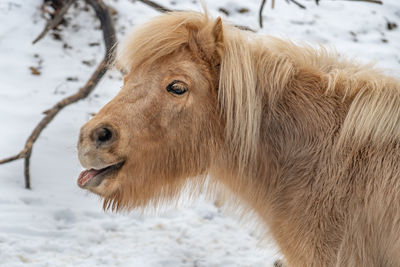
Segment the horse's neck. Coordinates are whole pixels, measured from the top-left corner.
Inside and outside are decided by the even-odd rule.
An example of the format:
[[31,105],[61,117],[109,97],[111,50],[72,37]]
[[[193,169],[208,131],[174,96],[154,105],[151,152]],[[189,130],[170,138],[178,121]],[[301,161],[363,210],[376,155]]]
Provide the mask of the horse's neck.
[[[256,72],[256,75],[246,75],[258,81],[238,87],[245,92],[253,91],[244,97],[247,101],[237,101],[224,106],[249,105],[253,109],[227,110],[236,121],[231,121],[227,129],[235,129],[234,124],[240,124],[239,131],[229,131],[240,136],[229,136],[235,141],[245,142],[253,145],[251,157],[243,164],[239,150],[239,155],[235,155],[235,151],[229,150],[223,150],[216,166],[219,178],[224,183],[234,192],[238,193],[260,211],[265,207],[268,214],[268,200],[274,197],[294,184],[305,184],[315,178],[316,167],[321,168],[322,161],[326,164],[332,160],[330,156],[339,131],[349,107],[349,103],[343,102],[339,95],[329,95],[325,93],[328,83],[324,70],[323,64],[305,65],[300,54],[299,48],[291,44],[286,44],[290,47],[285,50],[281,47],[284,41],[274,40],[271,46],[260,41],[253,44],[241,43],[241,47],[249,44],[249,50],[239,49],[247,60],[247,65],[251,65],[251,70]],[[257,143],[247,139],[249,135],[242,134],[242,130],[255,125],[260,128]],[[246,74],[248,69],[233,61],[229,64]],[[238,85],[229,80],[226,84],[227,88]],[[252,112],[260,112],[261,117],[245,113]],[[234,143],[233,148],[241,147],[240,144]],[[241,114],[240,121],[235,114]],[[238,77],[239,73],[228,77]],[[257,88],[248,88],[249,84]],[[262,120],[254,122],[254,118]],[[242,82],[247,79],[238,79]],[[242,93],[237,96],[242,97]]]
[[[298,230],[302,227],[309,227],[318,229],[317,220],[311,221],[304,217],[305,211],[322,199],[321,192],[310,192],[313,188],[318,189],[320,185],[317,178],[325,175],[323,165],[333,163],[332,152],[339,126],[344,117],[346,110],[340,102],[333,99],[326,99],[322,94],[315,94],[313,88],[301,81],[291,81],[295,88],[285,88],[283,94],[276,99],[275,106],[265,105],[262,118],[260,139],[258,143],[257,153],[245,170],[239,170],[232,155],[227,155],[219,162],[221,168],[216,175],[233,193],[237,195],[252,207],[268,225],[272,235],[283,251],[289,250],[294,251],[303,249],[312,243],[304,233]],[[292,223],[298,219],[301,220],[300,225]],[[326,242],[323,240],[315,240],[315,242]],[[329,225],[324,230],[329,231]],[[331,168],[336,168],[333,164]],[[304,241],[295,243],[300,240]]]
[[[296,255],[302,266],[312,266],[306,257],[309,253],[321,253],[321,258],[335,253],[339,236],[328,238],[326,233],[337,231],[341,226],[342,215],[349,203],[346,199],[352,188],[342,180],[346,178],[341,174],[343,159],[337,148],[345,151],[348,147],[338,147],[339,142],[350,106],[354,107],[353,96],[344,97],[342,88],[348,87],[348,78],[328,80],[330,76],[317,66],[292,65],[278,55],[269,54],[266,49],[264,57],[259,60],[257,66],[266,68],[258,73],[258,89],[265,92],[259,138],[256,150],[256,156],[249,160],[250,164],[242,173],[236,166],[237,157],[230,155],[228,150],[219,165],[222,169],[218,178],[233,191],[253,207],[269,226],[272,234],[285,254]],[[385,100],[392,113],[397,114],[392,99],[400,99],[396,90],[385,92],[393,97]],[[398,133],[393,131],[393,127],[381,127],[392,131],[385,135],[391,143],[391,149],[396,144],[393,140],[398,137]],[[368,163],[391,160],[393,164],[398,158],[384,156]],[[355,95],[364,83],[360,81],[350,88]],[[397,117],[383,121],[395,126]],[[361,100],[361,108],[369,104],[369,98]],[[352,120],[348,128],[357,126],[360,121]],[[333,248],[330,250],[312,251],[316,247]],[[358,112],[364,117],[370,114]],[[357,158],[349,163],[357,164]],[[314,266],[323,266],[313,262]],[[327,91],[328,86],[332,86],[331,90]],[[352,138],[346,138],[351,142]],[[378,171],[378,167],[372,164]]]

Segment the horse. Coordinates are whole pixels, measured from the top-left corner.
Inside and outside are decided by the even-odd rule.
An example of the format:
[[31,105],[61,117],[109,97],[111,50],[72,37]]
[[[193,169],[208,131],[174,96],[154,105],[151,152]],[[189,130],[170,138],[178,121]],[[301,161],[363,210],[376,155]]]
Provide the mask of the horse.
[[81,128],[78,144],[78,157],[85,170],[79,176],[77,185],[103,197],[103,208],[119,211],[159,204],[176,198],[189,183],[191,191],[204,185],[214,190],[214,185],[222,186],[259,217],[280,249],[286,266],[400,266],[400,83],[396,78],[388,76],[372,65],[363,65],[322,47],[299,44],[242,30],[207,14],[182,10],[161,15],[138,27],[126,38],[117,54],[116,66],[124,73],[122,90]]

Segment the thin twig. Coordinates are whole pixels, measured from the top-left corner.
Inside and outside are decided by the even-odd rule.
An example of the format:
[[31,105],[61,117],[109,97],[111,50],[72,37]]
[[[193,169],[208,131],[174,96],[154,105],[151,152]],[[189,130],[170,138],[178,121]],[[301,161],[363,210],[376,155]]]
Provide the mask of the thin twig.
[[235,27],[241,30],[246,31],[255,32],[257,31],[247,26],[239,25],[232,25]]
[[267,0],[262,0],[261,5],[259,11],[259,23],[261,29],[263,26],[263,21],[262,14],[266,1]]
[[47,33],[49,31],[53,29],[60,23],[64,16],[67,12],[71,6],[75,1],[76,0],[67,0],[67,1],[64,5],[55,15],[52,19],[47,21],[45,28],[43,30],[39,35],[32,43],[34,44],[43,38]]
[[26,154],[25,151],[21,151],[19,154],[0,160],[0,164],[2,164],[14,161],[25,157]]
[[348,1],[361,2],[365,2],[378,4],[382,4],[384,3],[380,0],[342,0],[344,1]]
[[[151,7],[162,13],[168,12],[179,11],[181,10],[175,10],[169,9],[159,4],[149,0],[136,0]],[[236,27],[242,30],[247,31],[256,32],[256,31],[247,26],[239,25],[233,25]]]
[[87,0],[88,4],[95,10],[96,14],[100,21],[103,34],[103,38],[106,46],[105,55],[103,59],[98,66],[85,85],[74,94],[67,97],[58,102],[50,109],[44,112],[45,116],[34,129],[26,142],[23,150],[17,155],[0,160],[0,164],[8,163],[15,160],[24,158],[25,188],[30,189],[30,161],[33,145],[44,129],[63,108],[88,96],[92,92],[107,70],[108,65],[113,61],[114,57],[113,49],[116,42],[115,32],[111,16],[107,7],[101,0]]
[[162,12],[171,12],[172,10],[165,7],[150,0],[137,0],[141,2],[142,2],[142,3],[154,8],[159,11]]
[[295,4],[299,7],[303,9],[306,9],[306,7],[300,3],[295,0],[288,0],[291,2]]

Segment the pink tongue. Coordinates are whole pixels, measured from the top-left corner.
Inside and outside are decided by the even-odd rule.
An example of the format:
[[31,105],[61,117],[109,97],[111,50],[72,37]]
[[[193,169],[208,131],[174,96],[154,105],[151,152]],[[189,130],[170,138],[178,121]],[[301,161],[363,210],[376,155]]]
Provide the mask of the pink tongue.
[[94,177],[101,172],[101,170],[97,170],[92,169],[88,170],[85,170],[81,172],[78,178],[78,184],[82,186],[83,186],[88,182]]

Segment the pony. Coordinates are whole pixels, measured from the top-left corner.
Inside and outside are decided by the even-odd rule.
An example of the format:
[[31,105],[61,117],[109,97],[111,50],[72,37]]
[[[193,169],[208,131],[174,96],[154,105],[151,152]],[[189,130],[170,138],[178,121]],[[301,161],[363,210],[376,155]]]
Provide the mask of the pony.
[[397,79],[387,76],[373,66],[356,63],[322,47],[313,47],[245,31],[202,13],[181,11],[164,14],[136,28],[127,38],[118,53],[116,64],[124,73],[123,86],[120,92],[81,128],[78,145],[78,158],[85,169],[78,178],[79,186],[101,196],[104,200],[104,209],[124,210],[158,204],[177,198],[183,187],[193,191],[205,184],[212,192],[216,185],[222,186],[248,208],[257,214],[282,252],[286,266],[400,266],[400,84]]

